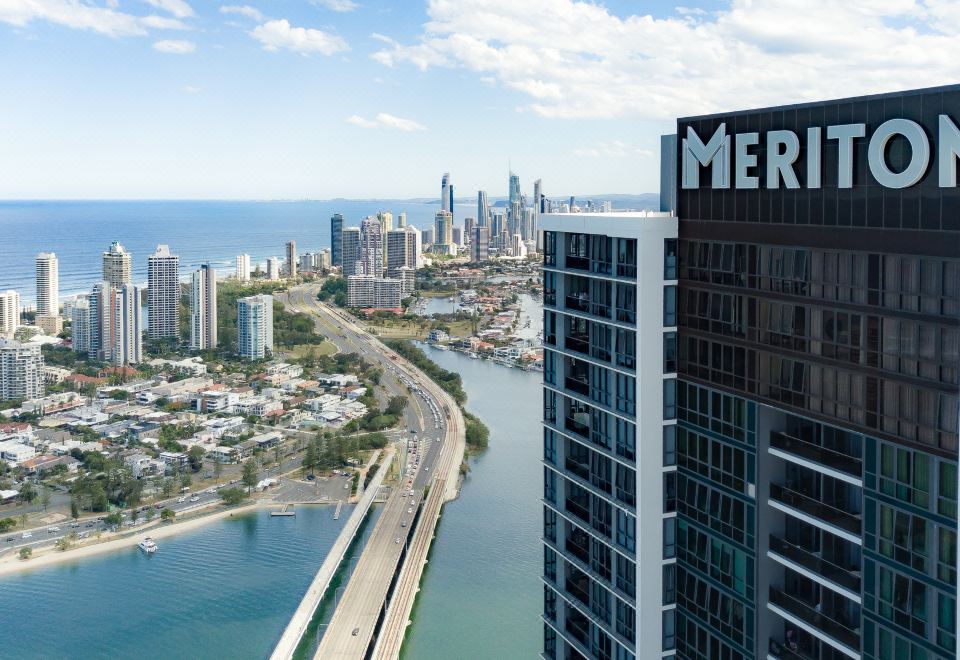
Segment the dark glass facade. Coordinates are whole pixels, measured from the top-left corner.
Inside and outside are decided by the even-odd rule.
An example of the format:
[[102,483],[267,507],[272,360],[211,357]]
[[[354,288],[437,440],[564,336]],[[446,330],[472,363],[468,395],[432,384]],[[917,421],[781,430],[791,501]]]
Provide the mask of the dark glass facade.
[[[679,220],[676,357],[679,375],[676,448],[678,505],[677,656],[692,658],[953,658],[956,652],[958,385],[960,378],[960,191],[938,185],[937,118],[943,113],[960,125],[960,86],[678,120],[678,182],[682,177],[682,140],[691,126],[705,143],[723,123],[729,136],[757,131],[758,189],[714,189],[708,167],[701,167],[699,189],[676,189]],[[918,184],[898,190],[880,186],[867,167],[869,138],[881,123],[899,117],[922,125],[931,145],[931,161]],[[765,134],[786,129],[800,136],[800,152],[794,166],[800,189],[766,189]],[[865,123],[866,137],[853,140],[853,186],[838,188],[838,141],[827,139],[827,126]],[[807,187],[808,127],[821,127],[822,187]],[[903,171],[912,156],[906,140],[896,136],[885,151],[890,170]]]

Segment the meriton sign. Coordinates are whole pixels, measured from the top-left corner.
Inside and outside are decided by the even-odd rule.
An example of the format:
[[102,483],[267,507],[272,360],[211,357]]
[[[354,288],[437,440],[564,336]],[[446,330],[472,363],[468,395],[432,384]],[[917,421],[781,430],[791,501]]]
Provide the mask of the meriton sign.
[[[772,130],[765,133],[765,164],[759,164],[760,133],[754,132],[740,133],[733,136],[727,134],[726,123],[722,123],[705,143],[691,126],[687,126],[686,136],[682,140],[682,156],[681,175],[683,190],[700,188],[700,167],[711,167],[712,189],[730,189],[732,179],[735,189],[759,189],[760,183],[759,171],[764,171],[766,189],[801,189],[795,166],[801,151],[800,137],[792,130]],[[925,128],[913,120],[895,118],[884,122],[868,137],[868,167],[873,178],[883,187],[897,189],[907,188],[920,182],[928,171],[931,159],[931,144]],[[837,180],[829,182],[839,188],[852,188],[854,183],[854,148],[856,140],[866,139],[866,123],[850,123],[826,126],[826,140],[837,143]],[[945,188],[957,186],[957,159],[960,154],[960,130],[949,115],[941,114],[938,120],[936,152],[939,187]],[[805,188],[822,188],[823,127],[815,126],[806,129]],[[896,138],[906,139],[911,153],[905,167],[895,172],[888,161],[888,145]],[[731,149],[733,153],[733,173],[731,178]]]

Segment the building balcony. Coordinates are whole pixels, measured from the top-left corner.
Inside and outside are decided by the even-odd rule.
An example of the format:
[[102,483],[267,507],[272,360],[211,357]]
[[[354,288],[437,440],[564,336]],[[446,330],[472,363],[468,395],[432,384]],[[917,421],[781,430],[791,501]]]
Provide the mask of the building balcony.
[[565,417],[565,429],[581,437],[586,440],[589,440],[590,431],[588,426],[578,421],[571,417]]
[[849,570],[824,559],[807,549],[771,535],[769,541],[769,551],[818,575],[838,585],[859,595],[861,588],[861,576],[859,570]]
[[770,586],[769,602],[801,621],[836,641],[842,646],[855,652],[859,652],[860,646],[860,636],[859,631],[849,627],[844,623],[816,610],[816,606],[798,597],[789,594],[777,587]]
[[584,335],[575,335],[571,334],[566,336],[564,342],[564,346],[569,350],[586,355],[590,354],[588,336]]
[[565,267],[569,269],[586,271],[590,272],[590,260],[588,257],[570,254],[565,254]]
[[580,394],[586,397],[590,396],[590,388],[589,383],[582,380],[580,380],[567,376],[564,382],[566,388],[572,391]]
[[589,296],[586,292],[579,294],[567,295],[565,298],[565,308],[569,310],[590,314],[590,305]]
[[773,482],[770,486],[770,499],[857,536],[861,535],[861,515],[842,510],[825,503],[811,496],[795,491]]
[[772,432],[770,438],[770,447],[775,448],[826,468],[841,472],[858,479],[862,478],[862,463],[861,459],[808,441],[793,437],[781,432]]
[[817,660],[818,656],[811,653],[804,652],[804,650],[798,646],[796,650],[791,649],[785,644],[771,639],[769,643],[769,648],[767,656],[768,660]]

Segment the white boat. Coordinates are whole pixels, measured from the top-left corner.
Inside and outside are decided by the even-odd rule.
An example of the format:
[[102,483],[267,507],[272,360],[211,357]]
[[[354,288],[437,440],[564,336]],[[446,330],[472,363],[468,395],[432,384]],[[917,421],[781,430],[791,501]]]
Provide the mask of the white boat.
[[143,551],[148,554],[152,554],[157,551],[158,547],[151,537],[147,537],[138,543],[138,547]]

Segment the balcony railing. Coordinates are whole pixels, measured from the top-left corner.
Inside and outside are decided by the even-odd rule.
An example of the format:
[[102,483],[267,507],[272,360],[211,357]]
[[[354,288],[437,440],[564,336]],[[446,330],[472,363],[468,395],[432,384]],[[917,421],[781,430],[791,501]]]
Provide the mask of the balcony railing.
[[579,462],[569,457],[567,457],[565,461],[565,468],[569,471],[585,481],[589,481],[590,477],[590,471],[589,464]]
[[590,261],[588,257],[579,256],[577,255],[567,254],[566,257],[565,264],[567,268],[588,271],[590,270]]
[[804,548],[771,535],[769,541],[771,551],[833,582],[854,592],[859,593],[861,588],[861,580],[859,572],[855,570],[848,570],[824,559]]
[[565,347],[570,350],[578,352],[589,356],[589,341],[587,336],[567,335],[565,338]]
[[610,305],[606,304],[598,303],[591,303],[590,309],[590,313],[595,316],[606,318],[611,318],[611,310]]
[[853,650],[860,651],[860,638],[859,631],[849,628],[845,624],[817,611],[815,607],[803,600],[787,593],[776,587],[770,586],[770,602],[807,623]]
[[567,295],[565,299],[566,309],[577,311],[588,313],[590,308],[589,298],[586,294],[580,295],[574,294],[572,295]]
[[585,396],[589,396],[590,390],[589,384],[587,382],[573,378],[569,376],[565,378],[565,387],[570,390],[576,392]]
[[779,660],[817,660],[814,655],[806,653],[799,646],[796,651],[790,649],[788,645],[771,639],[769,643],[769,648],[768,655]]
[[815,498],[774,483],[770,485],[770,498],[818,519],[822,520],[858,536],[861,531],[861,515],[848,512],[829,505]]
[[843,453],[779,432],[772,432],[769,443],[773,447],[827,467],[841,471],[857,478],[862,478],[862,462],[859,458]]
[[585,439],[589,439],[589,428],[587,425],[577,421],[573,418],[569,416],[565,418],[565,423],[566,429],[575,433],[581,436]]

